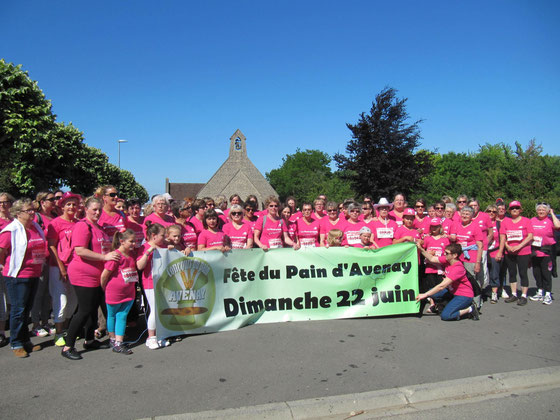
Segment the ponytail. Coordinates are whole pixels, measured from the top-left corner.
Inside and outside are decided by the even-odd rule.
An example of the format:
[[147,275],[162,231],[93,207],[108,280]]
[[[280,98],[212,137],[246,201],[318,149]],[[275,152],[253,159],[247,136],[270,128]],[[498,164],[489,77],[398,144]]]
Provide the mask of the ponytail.
[[114,234],[111,250],[113,251],[119,248],[121,244],[121,242],[131,237],[135,237],[135,232],[131,229],[127,229],[122,232],[118,231]]

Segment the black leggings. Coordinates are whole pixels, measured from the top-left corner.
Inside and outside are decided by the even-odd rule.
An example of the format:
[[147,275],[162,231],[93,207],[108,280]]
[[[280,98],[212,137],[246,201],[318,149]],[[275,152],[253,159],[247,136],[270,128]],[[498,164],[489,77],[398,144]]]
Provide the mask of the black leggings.
[[98,308],[101,303],[103,294],[101,287],[91,287],[73,286],[77,297],[78,304],[78,308],[70,323],[67,336],[65,339],[67,347],[74,347],[77,335],[85,326],[85,340],[90,341],[94,339],[94,332],[97,325],[97,312]]
[[546,292],[551,292],[551,272],[549,269],[549,265],[551,265],[551,260],[550,256],[538,257],[535,256],[531,258],[532,262],[533,270],[533,274],[535,278],[537,287],[538,289],[542,289]]
[[530,259],[530,255],[524,255],[506,254],[505,259],[509,275],[509,280],[510,284],[517,282],[517,271],[519,271],[519,277],[521,281],[521,287],[529,287],[528,276],[528,267]]

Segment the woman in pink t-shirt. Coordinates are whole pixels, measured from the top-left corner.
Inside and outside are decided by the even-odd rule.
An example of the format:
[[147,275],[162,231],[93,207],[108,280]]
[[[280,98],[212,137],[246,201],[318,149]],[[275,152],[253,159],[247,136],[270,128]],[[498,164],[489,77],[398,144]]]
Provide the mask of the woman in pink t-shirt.
[[503,261],[500,262],[496,261],[495,257],[499,249],[500,244],[499,231],[497,220],[497,207],[494,205],[488,205],[485,212],[489,217],[489,223],[490,229],[488,230],[492,233],[488,243],[488,254],[489,282],[492,290],[491,303],[497,303],[498,299],[498,288],[500,287],[501,279],[500,273],[502,270]]
[[303,203],[302,208],[302,217],[296,221],[297,227],[297,240],[300,247],[305,248],[310,248],[319,247],[319,235],[320,221],[314,218],[312,214],[312,207],[310,203]]
[[328,202],[326,207],[327,217],[321,218],[320,231],[320,245],[328,247],[329,245],[327,240],[329,232],[334,229],[337,229],[344,232],[344,228],[347,222],[345,218],[341,216],[338,209],[339,207],[338,203],[334,202]]
[[[436,217],[431,219],[430,224],[430,233],[424,237],[421,243],[422,248],[432,255],[439,257],[443,256],[444,254],[445,247],[450,244],[449,239],[443,235],[440,218]],[[420,292],[426,292],[438,284],[442,281],[444,272],[441,264],[434,264],[426,260],[424,274],[421,278],[420,285]],[[429,311],[435,313],[434,303],[432,300]]]
[[14,220],[3,228],[0,234],[0,264],[4,266],[2,271],[8,295],[11,303],[10,318],[10,343],[15,356],[20,357],[27,357],[29,352],[41,350],[41,345],[33,346],[30,340],[27,324],[35,293],[47,255],[47,245],[44,233],[40,226],[34,222],[35,210],[31,199],[26,198],[15,201],[10,210]]
[[285,232],[290,240],[295,243],[297,243],[297,224],[295,220],[291,220],[292,210],[290,206],[284,205],[280,213],[283,220],[283,232]]
[[239,204],[234,204],[230,207],[228,216],[230,221],[231,222],[224,225],[223,230],[224,234],[228,236],[231,242],[231,249],[249,249],[253,247],[253,231],[251,223],[243,220],[243,207]]
[[349,217],[343,231],[344,233],[342,245],[347,246],[353,247],[357,245],[361,244],[360,233],[361,228],[365,225],[359,219],[361,212],[361,206],[357,203],[350,203],[347,207],[347,213]]
[[101,275],[101,286],[105,293],[105,299],[107,306],[107,328],[110,338],[110,345],[115,352],[127,355],[132,354],[132,351],[123,343],[128,314],[135,300],[136,286],[139,280],[134,256],[136,252],[136,242],[135,231],[128,229],[123,232],[116,233],[112,244],[112,250],[117,252],[120,256],[119,261],[109,261],[105,263],[103,271]]
[[85,203],[86,217],[75,225],[72,234],[73,257],[68,267],[68,276],[76,294],[78,302],[78,310],[73,316],[65,339],[66,343],[61,352],[62,356],[72,360],[78,360],[83,358],[74,347],[77,335],[85,328],[85,334],[84,349],[91,349],[108,348],[107,344],[95,340],[94,332],[97,326],[97,311],[103,297],[103,292],[100,286],[100,278],[106,261],[118,261],[121,257],[116,251],[112,251],[105,245],[110,243],[104,231],[97,223],[100,217],[102,205],[100,200],[94,197],[89,197]]
[[[312,215],[311,215],[314,220],[319,220],[326,216],[325,207],[325,202],[322,198],[318,198],[314,200],[313,205],[313,210]],[[303,210],[302,208],[302,212],[303,214]]]
[[445,321],[459,320],[461,317],[469,315],[473,320],[479,320],[479,313],[476,306],[473,302],[474,292],[466,274],[466,270],[459,258],[462,252],[460,244],[451,244],[446,246],[444,251],[445,255],[438,257],[426,251],[417,243],[418,248],[422,254],[430,263],[443,265],[445,271],[444,278],[440,283],[425,293],[421,293],[416,297],[416,301],[421,301],[427,298],[432,297],[435,301],[446,300],[450,301],[441,312],[441,319]]
[[128,213],[127,220],[127,227],[135,232],[136,246],[137,250],[141,246],[144,241],[144,230],[143,226],[145,217],[141,216],[142,204],[138,199],[132,199],[127,201],[126,205]]
[[424,199],[421,198],[416,200],[415,205],[416,215],[414,223],[414,227],[419,230],[421,237],[429,232],[429,223],[430,219],[425,212],[426,210],[426,203]]
[[396,222],[389,217],[389,211],[391,207],[391,203],[387,205],[377,205],[376,209],[378,212],[378,216],[377,220],[372,222],[368,227],[371,228],[373,235],[373,241],[381,248],[387,246],[392,245],[398,226]]
[[103,229],[110,241],[106,248],[110,248],[112,239],[115,233],[124,230],[127,226],[125,213],[117,209],[117,204],[119,200],[117,191],[115,187],[111,185],[107,185],[99,188],[103,194],[101,198],[103,205],[102,211],[97,224]]
[[405,208],[407,204],[405,195],[401,193],[397,193],[394,197],[393,203],[393,209],[389,213],[389,218],[397,223],[398,226],[401,226],[403,223],[403,213]]
[[531,219],[533,230],[532,255],[531,260],[538,291],[535,295],[529,298],[533,301],[540,301],[547,305],[552,304],[551,289],[552,283],[551,279],[552,259],[555,257],[554,252],[554,243],[555,245],[554,230],[560,229],[560,222],[551,208],[547,203],[538,203],[536,206],[537,217]]
[[55,330],[54,344],[59,347],[64,346],[65,342],[63,331],[68,324],[77,306],[77,298],[74,289],[68,279],[67,268],[72,253],[71,246],[71,242],[72,232],[77,221],[75,216],[79,206],[80,196],[71,192],[65,192],[59,200],[59,205],[61,209],[62,213],[59,217],[53,219],[49,225],[47,231],[47,239],[50,252],[49,265],[49,290],[52,300],[52,307]]
[[[0,276],[0,348],[5,346],[10,342],[5,336],[5,323],[8,318],[6,293],[5,284],[3,276]],[[9,194],[4,192],[0,192],[0,231],[10,223],[13,219],[9,212],[15,199]],[[0,262],[0,271],[3,267]]]
[[268,214],[260,216],[254,227],[254,240],[258,247],[266,251],[270,249],[281,248],[286,244],[293,247],[296,246],[297,242],[293,242],[288,236],[287,232],[284,231],[284,222],[279,213],[279,207],[280,203],[277,197],[271,196],[266,199],[265,204]]
[[203,220],[204,230],[199,234],[197,246],[199,251],[218,250],[224,252],[231,250],[229,238],[226,237],[218,224],[218,215],[214,209],[209,209],[205,211]]
[[[522,208],[520,201],[512,201],[509,205],[509,210],[512,218],[505,218],[501,221],[500,232],[500,248],[496,256],[497,261],[504,259],[508,270],[512,295],[503,302],[510,303],[517,301],[517,305],[527,305],[527,296],[529,283],[527,274],[531,251],[531,245],[533,241],[533,229],[530,219],[521,216]],[[517,293],[517,271],[521,280],[522,296],[518,298]]]
[[393,241],[394,244],[406,242],[417,242],[421,239],[420,234],[416,228],[414,228],[415,215],[415,211],[411,208],[406,208],[403,212],[403,225],[396,230],[395,235]]
[[165,227],[175,224],[175,219],[167,213],[169,209],[169,202],[167,198],[163,195],[157,195],[153,198],[152,203],[154,211],[149,215],[145,217],[144,224],[144,231],[147,229],[148,223],[158,223]]
[[189,221],[193,226],[197,235],[199,235],[204,230],[203,221],[204,213],[206,209],[206,204],[204,200],[200,199],[195,199],[191,205],[191,207],[193,214],[189,220]]

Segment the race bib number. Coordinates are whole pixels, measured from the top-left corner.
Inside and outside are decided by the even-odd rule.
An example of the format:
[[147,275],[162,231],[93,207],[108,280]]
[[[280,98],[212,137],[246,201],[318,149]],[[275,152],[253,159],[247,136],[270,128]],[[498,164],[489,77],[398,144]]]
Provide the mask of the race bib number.
[[278,238],[274,238],[276,239],[270,239],[269,242],[269,248],[274,249],[283,247],[282,240]]
[[350,231],[346,233],[347,239],[348,244],[351,245],[359,244],[361,243],[360,236],[359,232],[356,232]]
[[313,238],[302,238],[301,237],[300,242],[301,247],[309,248],[310,247],[314,247],[316,246],[315,241]]
[[506,233],[507,240],[508,242],[517,241],[522,241],[523,239],[523,234],[522,230],[508,230]]
[[232,248],[235,249],[243,249],[245,245],[245,243],[241,242],[233,242],[232,240]]
[[125,283],[135,283],[139,281],[138,275],[138,271],[134,268],[122,268],[121,273],[122,277]]
[[393,232],[393,228],[378,228],[376,229],[377,233],[377,238],[381,239],[388,238],[392,239],[394,237]]
[[534,236],[532,244],[532,246],[539,247],[543,246],[542,245],[543,238],[538,236]]
[[46,257],[46,250],[42,247],[39,247],[32,249],[32,262],[30,263],[37,265],[41,265],[45,263]]

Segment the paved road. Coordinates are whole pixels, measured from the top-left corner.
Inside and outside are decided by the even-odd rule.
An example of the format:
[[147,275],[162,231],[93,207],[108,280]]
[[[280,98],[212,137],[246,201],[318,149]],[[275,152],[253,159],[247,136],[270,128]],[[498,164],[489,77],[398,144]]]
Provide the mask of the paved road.
[[[8,348],[0,349],[0,371],[4,377],[0,402],[0,418],[88,418],[129,419],[236,407],[362,392],[504,372],[560,365],[560,300],[549,306],[531,302],[525,307],[500,302],[494,305],[484,304],[481,321],[442,322],[435,316],[376,318],[255,325],[234,331],[190,337],[165,349],[152,351],[141,344],[130,357],[102,350],[85,353],[83,361],[73,362],[61,357],[49,338],[39,340],[50,346],[26,359],[16,359]],[[553,288],[557,288],[557,279],[553,279]]]

